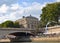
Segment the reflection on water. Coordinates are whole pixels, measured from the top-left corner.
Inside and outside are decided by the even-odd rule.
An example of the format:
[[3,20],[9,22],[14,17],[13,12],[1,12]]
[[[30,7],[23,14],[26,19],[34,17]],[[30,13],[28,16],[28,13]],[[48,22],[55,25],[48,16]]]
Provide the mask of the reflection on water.
[[60,43],[60,42],[9,42],[12,43]]

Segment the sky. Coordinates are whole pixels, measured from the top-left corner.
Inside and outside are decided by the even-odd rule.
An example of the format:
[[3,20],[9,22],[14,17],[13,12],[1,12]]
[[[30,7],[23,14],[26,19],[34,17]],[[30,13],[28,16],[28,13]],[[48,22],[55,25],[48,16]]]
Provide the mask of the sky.
[[31,14],[33,16],[38,18],[39,19],[40,19],[40,15],[42,12],[42,8],[46,6],[47,2],[48,3],[60,2],[60,0],[0,0],[0,23],[5,22],[3,21],[10,20],[15,21],[21,18],[23,17],[21,16],[29,16]]

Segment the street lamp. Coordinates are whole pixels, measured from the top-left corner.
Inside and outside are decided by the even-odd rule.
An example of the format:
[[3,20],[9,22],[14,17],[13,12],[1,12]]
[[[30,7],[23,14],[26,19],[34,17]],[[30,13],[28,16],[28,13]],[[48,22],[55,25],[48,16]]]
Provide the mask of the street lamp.
[[[45,31],[47,34],[48,28],[48,26],[51,22],[48,22],[46,25]],[[53,21],[52,22],[56,23],[58,22]],[[51,31],[51,33],[52,33],[52,32]]]
[[46,33],[48,29],[48,25],[52,22],[48,22],[46,25],[45,31]]

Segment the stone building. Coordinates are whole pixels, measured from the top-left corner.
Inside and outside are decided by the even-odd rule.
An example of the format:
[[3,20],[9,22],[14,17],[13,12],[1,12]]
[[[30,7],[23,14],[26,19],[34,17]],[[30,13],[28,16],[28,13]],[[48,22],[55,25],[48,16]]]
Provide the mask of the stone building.
[[60,34],[60,25],[55,25],[57,26],[48,27],[48,29],[46,33],[47,34]]
[[34,17],[30,15],[30,16],[25,17],[24,15],[23,18],[17,20],[15,21],[20,23],[19,24],[24,26],[24,28],[33,28],[31,29],[37,28],[39,22],[38,18]]

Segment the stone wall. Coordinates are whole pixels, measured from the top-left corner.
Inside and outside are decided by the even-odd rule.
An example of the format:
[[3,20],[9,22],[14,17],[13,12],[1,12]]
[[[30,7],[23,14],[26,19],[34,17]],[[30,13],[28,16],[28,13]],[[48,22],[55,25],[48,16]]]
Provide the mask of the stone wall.
[[48,27],[47,33],[51,34],[58,33],[56,34],[60,33],[60,26],[55,26],[51,27]]

